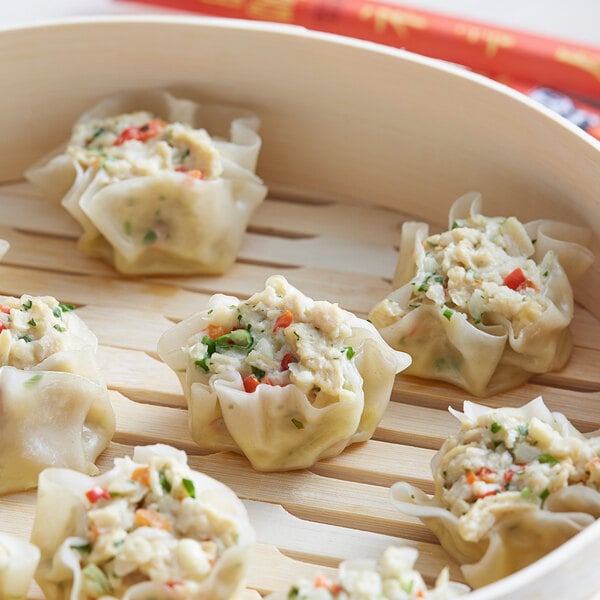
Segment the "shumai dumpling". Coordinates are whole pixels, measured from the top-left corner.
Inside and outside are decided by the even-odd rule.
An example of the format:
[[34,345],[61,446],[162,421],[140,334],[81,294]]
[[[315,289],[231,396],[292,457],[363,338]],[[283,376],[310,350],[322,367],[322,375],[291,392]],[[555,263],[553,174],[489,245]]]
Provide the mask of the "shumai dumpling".
[[115,431],[115,418],[106,387],[96,366],[96,337],[75,313],[73,306],[60,303],[53,297],[36,297],[25,295],[20,298],[0,296],[0,395],[2,407],[0,418],[0,495],[35,487],[38,475],[43,468],[50,466],[61,466],[73,468],[89,473],[98,472],[94,462],[110,441]]
[[334,581],[318,574],[313,581],[302,580],[285,592],[277,592],[268,596],[266,600],[285,600],[290,599],[307,600],[450,600],[468,594],[468,586],[450,581],[447,567],[440,573],[433,588],[428,588],[421,575],[414,567],[419,551],[409,546],[402,547],[390,546],[383,553],[378,561],[366,560],[354,560],[342,562],[339,568],[339,575]]
[[419,517],[436,535],[447,552],[461,564],[466,581],[474,587],[483,586],[523,568],[560,545],[600,517],[600,437],[586,438],[575,429],[562,414],[550,412],[539,397],[520,408],[491,409],[466,401],[463,413],[449,409],[461,422],[460,431],[448,439],[431,461],[435,490],[433,498],[403,482],[395,484],[391,491],[393,502],[402,512]]
[[0,532],[0,600],[20,600],[26,598],[36,568],[40,557],[40,551],[36,546],[15,536],[5,534]]
[[50,197],[61,199],[64,206],[84,229],[78,245],[83,250],[112,262],[118,271],[129,274],[175,273],[223,273],[234,261],[251,215],[266,196],[266,188],[254,172],[261,143],[257,130],[259,123],[255,117],[239,110],[220,106],[200,105],[189,100],[177,99],[164,91],[130,92],[105,100],[80,118],[66,147],[27,171],[26,176]]
[[166,332],[159,341],[159,355],[179,375],[188,403],[192,436],[198,445],[208,450],[232,450],[244,453],[257,470],[288,470],[308,467],[319,459],[337,455],[349,444],[370,439],[388,403],[395,375],[409,364],[410,356],[390,349],[371,324],[329,302],[312,300],[293,287],[281,275],[267,279],[265,289],[244,301],[220,294],[212,296],[206,310],[193,315]]
[[132,600],[232,600],[243,588],[249,555],[255,538],[244,505],[230,489],[221,483],[189,468],[185,452],[161,444],[134,448],[133,458],[117,458],[111,470],[94,478],[68,469],[46,469],[40,476],[32,540],[41,550],[41,560],[35,578],[48,600],[93,600],[97,598]]
[[452,383],[478,396],[486,396],[518,385],[534,374],[558,369],[565,365],[571,353],[572,341],[568,327],[573,317],[573,296],[571,285],[593,261],[593,254],[578,242],[589,239],[589,232],[573,226],[547,221],[537,221],[523,225],[514,217],[485,217],[480,212],[480,195],[468,194],[456,201],[450,212],[450,229],[442,234],[429,235],[426,223],[404,223],[397,269],[393,283],[397,289],[372,309],[369,317],[391,347],[410,353],[413,361],[406,374]]

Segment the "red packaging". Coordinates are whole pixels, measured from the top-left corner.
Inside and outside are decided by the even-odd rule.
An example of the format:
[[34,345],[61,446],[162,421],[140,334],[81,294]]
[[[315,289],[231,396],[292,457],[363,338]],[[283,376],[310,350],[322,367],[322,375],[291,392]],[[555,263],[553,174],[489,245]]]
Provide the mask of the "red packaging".
[[315,30],[339,34],[406,49],[427,56],[461,64],[479,72],[484,72],[496,78],[508,76],[516,80],[528,81],[592,99],[600,100],[600,49],[574,43],[405,7],[379,0],[138,0],[148,4],[167,6],[211,15],[297,24]]

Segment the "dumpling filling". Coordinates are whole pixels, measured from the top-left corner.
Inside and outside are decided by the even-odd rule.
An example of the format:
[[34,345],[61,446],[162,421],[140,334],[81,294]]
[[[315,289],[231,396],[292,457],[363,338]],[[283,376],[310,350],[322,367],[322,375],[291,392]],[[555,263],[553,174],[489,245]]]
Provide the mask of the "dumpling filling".
[[132,586],[147,580],[166,586],[179,598],[194,597],[198,592],[199,586],[209,575],[226,549],[235,545],[239,534],[238,525],[232,517],[196,497],[195,484],[186,465],[167,457],[152,457],[147,465],[139,465],[128,459],[122,461],[119,475],[105,487],[92,487],[85,494],[87,507],[85,543],[70,546],[80,554],[82,573],[82,598],[91,599],[104,595],[120,596]]
[[[428,588],[421,575],[414,567],[418,554],[416,549],[408,547],[388,547],[378,561],[348,561],[341,564],[337,581],[318,574],[313,581],[303,580],[296,585],[292,586],[285,597],[293,600],[414,600],[418,599],[447,600],[466,594],[469,589],[464,585],[450,582],[447,567],[441,572],[433,588]],[[274,594],[273,600],[284,597],[282,594]]]
[[316,407],[342,400],[346,393],[356,391],[362,382],[353,360],[356,351],[344,341],[353,333],[346,314],[330,302],[317,301],[310,307],[299,305],[296,297],[277,294],[273,287],[268,287],[247,300],[231,306],[218,305],[208,316],[209,321],[205,330],[199,334],[199,340],[189,346],[189,354],[199,372],[209,375],[237,371],[241,375],[245,391],[252,392],[261,384],[284,387],[294,383]]
[[481,415],[475,422],[464,422],[461,430],[448,444],[438,466],[437,483],[442,504],[459,519],[459,530],[464,539],[478,542],[502,516],[543,507],[551,495],[568,486],[581,485],[600,491],[600,438],[588,439],[574,435],[566,435],[559,427],[534,416],[527,420],[517,409],[502,409]]

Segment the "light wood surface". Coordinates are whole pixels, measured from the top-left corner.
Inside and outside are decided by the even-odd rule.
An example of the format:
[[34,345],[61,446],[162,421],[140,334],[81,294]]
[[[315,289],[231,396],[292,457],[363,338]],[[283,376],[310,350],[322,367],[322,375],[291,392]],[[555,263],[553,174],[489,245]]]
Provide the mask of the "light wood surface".
[[[392,288],[385,280],[357,264],[352,275],[302,264],[305,255],[291,250],[299,236],[307,234],[311,220],[319,225],[312,239],[314,246],[336,250],[368,239],[370,232],[350,229],[344,239],[336,229],[340,216],[355,209],[335,202],[324,207],[313,202],[287,203],[269,198],[253,218],[248,236],[265,238],[251,264],[244,261],[245,247],[234,269],[222,277],[156,278],[135,279],[118,276],[110,267],[77,251],[75,243],[77,232],[67,213],[58,205],[45,201],[26,183],[1,188],[0,211],[11,216],[4,220],[0,235],[12,245],[0,268],[0,291],[5,294],[49,294],[78,307],[77,312],[99,337],[99,362],[107,382],[117,417],[117,432],[111,445],[99,460],[102,470],[111,466],[113,457],[130,453],[133,445],[164,442],[186,450],[192,466],[224,482],[246,501],[259,539],[248,585],[262,594],[320,570],[327,572],[345,558],[377,557],[389,543],[409,543],[420,549],[419,567],[430,582],[445,564],[451,564],[453,578],[461,580],[460,571],[443,552],[434,536],[416,519],[399,514],[388,500],[388,487],[400,479],[433,491],[429,463],[436,449],[458,426],[446,407],[460,407],[466,396],[461,390],[404,376],[397,377],[391,402],[372,441],[353,446],[336,458],[321,461],[308,471],[262,474],[253,471],[244,457],[226,453],[204,455],[190,438],[184,399],[176,375],[156,357],[157,338],[175,322],[203,307],[210,293],[222,291],[247,295],[262,288],[266,276],[282,270],[291,282],[315,297],[331,299],[362,314]],[[597,367],[600,350],[600,323],[579,305],[573,326],[577,344],[571,362],[559,373],[545,375],[518,389],[486,400],[490,406],[519,405],[542,393],[550,408],[564,412],[585,432],[600,428],[600,374]],[[35,492],[5,497],[0,500],[0,528],[27,537],[33,517]],[[393,252],[394,236],[384,231],[398,226],[406,216],[373,208],[365,217],[382,235],[378,244],[371,238],[370,260],[376,264],[380,257]],[[303,214],[302,220],[287,220],[281,229],[273,219],[266,234],[263,223],[272,210],[286,213],[286,205]],[[272,243],[288,249],[296,264],[280,269],[272,266]],[[34,589],[32,598],[41,597]]]
[[[333,301],[362,316],[389,291],[401,223],[407,218],[426,218],[439,230],[452,200],[465,191],[482,188],[489,214],[514,212],[524,219],[545,216],[587,224],[593,231],[596,256],[600,255],[600,144],[492,83],[394,51],[291,29],[223,22],[124,20],[51,26],[0,33],[0,79],[11,94],[0,94],[0,236],[12,244],[0,267],[0,294],[49,294],[74,305],[100,339],[99,358],[117,415],[117,434],[99,462],[102,470],[137,444],[165,441],[189,452],[191,465],[225,482],[246,502],[259,537],[250,575],[248,598],[286,587],[300,576],[312,576],[317,568],[326,574],[345,558],[376,558],[390,541],[415,545],[421,552],[417,566],[429,582],[449,563],[452,579],[461,580],[460,570],[445,555],[434,536],[417,520],[397,513],[387,498],[390,484],[403,479],[431,492],[430,458],[457,425],[446,407],[460,408],[467,394],[453,388],[399,375],[389,405],[373,439],[302,472],[258,474],[243,457],[231,454],[204,455],[190,439],[184,400],[176,377],[156,356],[156,340],[171,324],[204,307],[209,294],[222,291],[243,297],[263,288],[266,277],[278,272],[311,297]],[[151,86],[202,87],[210,97],[253,107],[263,119],[264,147],[258,170],[270,187],[270,196],[253,217],[236,265],[224,276],[132,278],[117,275],[112,268],[76,250],[77,226],[59,205],[48,202],[22,180],[23,168],[67,136],[73,120],[97,98],[126,87]],[[573,331],[576,345],[571,361],[562,371],[536,377],[524,386],[486,400],[488,406],[520,405],[541,394],[550,408],[564,413],[585,433],[600,429],[600,267],[598,261],[585,285],[579,288]],[[474,600],[498,600],[578,584],[573,598],[588,597],[598,583],[592,558],[600,551],[600,523],[529,569],[473,594]],[[33,520],[34,491],[0,498],[0,529],[27,537]],[[219,60],[201,65],[192,56],[219,56]],[[34,586],[31,598],[42,597]]]

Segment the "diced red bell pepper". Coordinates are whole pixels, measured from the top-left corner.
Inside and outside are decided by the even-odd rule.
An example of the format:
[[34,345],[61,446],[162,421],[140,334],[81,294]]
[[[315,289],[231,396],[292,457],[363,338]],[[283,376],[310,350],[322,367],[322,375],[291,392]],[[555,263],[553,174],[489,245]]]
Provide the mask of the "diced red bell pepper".
[[251,393],[255,391],[260,383],[254,375],[249,375],[243,379],[244,388],[247,393]]
[[85,494],[90,503],[95,504],[98,500],[103,499],[109,500],[111,497],[109,492],[104,488],[99,486],[95,486],[86,492]]
[[124,129],[113,143],[113,146],[118,146],[130,140],[135,140],[144,142],[160,134],[165,126],[165,122],[160,120],[152,120],[147,123],[139,127],[137,126],[132,126]]
[[277,332],[278,330],[283,329],[289,326],[293,321],[293,314],[290,310],[285,310],[276,320],[273,328],[273,332]]
[[296,360],[293,354],[291,353],[286,353],[283,357],[281,361],[280,370],[284,371],[288,370],[290,362],[296,362]]

